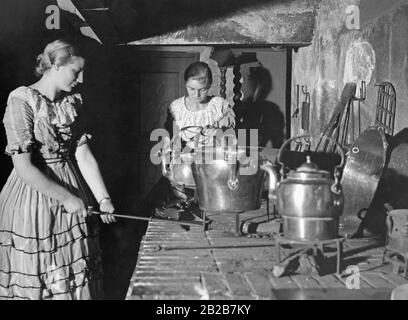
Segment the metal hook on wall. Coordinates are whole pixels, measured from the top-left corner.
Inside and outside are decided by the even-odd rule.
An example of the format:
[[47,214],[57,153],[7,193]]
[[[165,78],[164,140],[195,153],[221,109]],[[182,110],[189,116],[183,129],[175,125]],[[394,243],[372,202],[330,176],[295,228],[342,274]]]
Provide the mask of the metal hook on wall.
[[306,85],[302,85],[302,92],[305,96],[304,100],[302,103],[302,111],[301,128],[307,132],[309,131],[309,127],[310,101],[310,94]]
[[360,86],[360,94],[358,98],[357,97],[353,97],[353,100],[356,101],[365,101],[366,99],[366,81],[362,80]]
[[293,113],[292,116],[292,118],[297,118],[299,113],[299,98],[300,100],[299,93],[299,85],[296,85],[296,108]]
[[302,89],[301,87],[302,92],[305,96],[305,102],[310,103],[310,93],[309,93],[306,85],[302,85]]
[[[362,80],[360,84],[359,93],[360,91],[359,97],[354,96],[351,100],[350,98],[349,104],[350,110],[348,110],[346,117],[347,118],[347,122],[350,121],[351,123],[351,131],[350,140],[351,138],[350,144],[354,142],[356,134],[358,137],[361,133],[361,102],[366,100],[366,81]],[[358,101],[357,109],[355,109],[354,101]],[[348,122],[347,124],[347,131],[348,129]]]

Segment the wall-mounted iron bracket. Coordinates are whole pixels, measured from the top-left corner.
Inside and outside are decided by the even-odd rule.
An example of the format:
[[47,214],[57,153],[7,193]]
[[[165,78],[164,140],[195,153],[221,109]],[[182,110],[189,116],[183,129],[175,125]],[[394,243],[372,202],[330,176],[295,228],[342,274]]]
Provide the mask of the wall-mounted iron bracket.
[[310,103],[310,93],[309,93],[306,85],[302,85],[301,89],[303,94],[305,95],[305,99],[303,100],[307,103]]
[[308,91],[307,86],[302,86],[302,92],[304,95],[304,99],[302,103],[302,108],[301,113],[302,111],[301,120],[301,128],[307,132],[309,131],[310,107],[310,94]]
[[299,105],[299,98],[300,100],[299,93],[299,87],[301,86],[297,85],[296,86],[296,108],[293,113],[292,116],[292,118],[297,118],[300,110]]
[[352,99],[354,101],[365,101],[366,99],[366,82],[363,80],[362,79],[360,86],[360,93],[359,97],[354,96]]

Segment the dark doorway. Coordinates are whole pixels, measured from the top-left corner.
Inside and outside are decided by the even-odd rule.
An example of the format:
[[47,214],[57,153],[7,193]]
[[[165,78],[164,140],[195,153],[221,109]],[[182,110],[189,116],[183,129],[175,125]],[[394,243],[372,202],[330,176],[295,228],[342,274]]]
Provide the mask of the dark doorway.
[[129,47],[119,47],[115,56],[117,67],[113,78],[116,88],[115,99],[120,113],[119,120],[116,124],[121,137],[121,149],[127,155],[120,160],[124,184],[120,195],[122,203],[126,203],[131,207],[138,206],[140,201],[144,198],[161,177],[161,166],[153,164],[150,159],[150,152],[157,141],[150,141],[150,136],[153,130],[164,127],[167,117],[167,109],[173,100],[183,95],[185,90],[183,74],[186,67],[191,63],[199,60],[199,53],[139,50],[141,48]]
[[[144,198],[161,177],[161,166],[153,164],[150,160],[150,150],[158,142],[150,141],[151,132],[158,128],[164,128],[167,117],[167,109],[173,100],[184,94],[184,71],[189,63],[199,60],[199,53],[193,53],[141,50],[136,47],[118,47],[113,49],[108,60],[109,68],[101,66],[97,70],[107,69],[104,77],[94,78],[93,110],[89,112],[92,119],[99,115],[98,126],[94,125],[96,136],[101,138],[94,142],[95,152],[106,157],[100,157],[108,185],[118,213],[130,215],[149,216],[151,212]],[[119,218],[115,224],[102,226],[102,244],[104,255],[104,290],[106,299],[124,299],[132,273],[136,264],[140,242],[145,232],[146,222]],[[105,92],[96,84],[106,82]]]

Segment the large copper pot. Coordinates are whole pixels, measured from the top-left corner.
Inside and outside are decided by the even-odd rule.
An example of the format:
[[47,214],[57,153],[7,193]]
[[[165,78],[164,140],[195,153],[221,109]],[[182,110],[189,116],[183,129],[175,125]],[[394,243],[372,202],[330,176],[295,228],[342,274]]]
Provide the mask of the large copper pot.
[[235,213],[258,209],[261,204],[261,199],[265,176],[265,172],[260,169],[260,164],[263,160],[258,148],[242,147],[231,149],[226,149],[222,147],[206,148],[201,152],[196,152],[192,166],[192,171],[196,187],[196,192],[200,209],[210,212],[221,213]]
[[[384,223],[379,213],[383,212],[383,202],[381,193],[379,193],[376,200],[376,193],[379,186],[386,162],[388,145],[384,131],[381,127],[374,126],[366,129],[351,146],[346,159],[346,163],[343,172],[341,183],[344,195],[344,213],[341,218],[339,231],[342,236],[349,237],[361,236],[368,232],[368,234],[374,234],[378,233],[378,226]],[[395,179],[391,179],[388,184],[394,187]],[[396,172],[390,168],[387,173]],[[394,190],[395,195],[400,191]],[[397,164],[398,160],[393,163]],[[384,192],[384,190],[377,191]]]

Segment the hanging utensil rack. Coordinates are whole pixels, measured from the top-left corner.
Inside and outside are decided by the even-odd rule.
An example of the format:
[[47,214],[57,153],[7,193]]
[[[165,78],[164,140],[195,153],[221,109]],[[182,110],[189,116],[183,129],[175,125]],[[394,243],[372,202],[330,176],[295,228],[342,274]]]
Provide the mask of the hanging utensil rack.
[[384,81],[375,86],[378,86],[377,101],[377,107],[376,114],[375,125],[381,126],[386,134],[393,136],[394,134],[395,117],[396,111],[396,92],[394,87],[391,82]]

